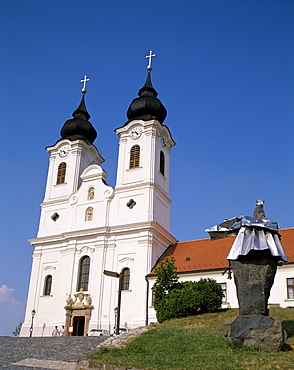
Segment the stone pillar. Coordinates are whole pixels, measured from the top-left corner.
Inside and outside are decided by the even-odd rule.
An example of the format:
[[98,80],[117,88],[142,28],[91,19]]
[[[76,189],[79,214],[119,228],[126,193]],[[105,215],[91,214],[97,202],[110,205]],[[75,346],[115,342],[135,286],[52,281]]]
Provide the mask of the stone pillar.
[[89,308],[85,310],[85,319],[84,332],[84,336],[86,335],[89,329],[89,325],[91,316],[91,308]]
[[270,295],[270,291],[273,284],[277,268],[277,258],[272,256],[269,250],[252,250],[245,256],[239,256],[238,260],[230,260],[233,271],[239,305],[239,315],[262,315],[267,316],[269,315],[268,304],[268,300]]
[[66,330],[65,336],[69,336],[70,335],[69,330],[70,325],[71,327],[71,322],[72,312],[71,308],[69,308],[65,307],[66,311],[65,317],[66,316],[65,322],[65,326]]

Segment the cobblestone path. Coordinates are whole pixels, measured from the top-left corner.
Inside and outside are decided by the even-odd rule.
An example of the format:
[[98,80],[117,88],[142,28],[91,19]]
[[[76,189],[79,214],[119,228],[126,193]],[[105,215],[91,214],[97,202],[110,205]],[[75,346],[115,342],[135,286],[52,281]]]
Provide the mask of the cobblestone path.
[[30,338],[0,337],[0,369],[27,370],[51,370],[55,369],[74,370],[79,355],[86,351],[96,347],[107,338],[105,337],[34,337]]

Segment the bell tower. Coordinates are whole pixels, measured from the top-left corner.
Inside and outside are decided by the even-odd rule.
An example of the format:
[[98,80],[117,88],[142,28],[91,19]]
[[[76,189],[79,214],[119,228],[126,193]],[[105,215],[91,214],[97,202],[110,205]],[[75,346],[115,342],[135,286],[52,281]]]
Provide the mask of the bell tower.
[[[45,148],[50,155],[49,160],[49,166],[45,194],[44,200],[42,204],[42,210],[38,236],[43,236],[52,233],[52,222],[56,221],[63,213],[65,217],[62,223],[65,232],[67,226],[70,227],[70,218],[64,203],[68,203],[69,199],[79,188],[82,182],[82,174],[85,169],[92,164],[100,165],[104,160],[93,143],[97,136],[97,132],[89,120],[90,116],[85,106],[86,82],[90,80],[85,76],[83,80],[82,97],[81,101],[78,107],[72,114],[73,118],[66,121],[63,126],[60,132],[61,138],[52,146]],[[54,228],[56,231],[56,224]]]
[[118,207],[120,212],[116,215],[118,224],[124,221],[127,214],[128,220],[135,220],[145,222],[156,222],[169,232],[170,228],[170,205],[171,201],[169,197],[170,159],[171,148],[175,145],[168,127],[163,123],[167,115],[166,109],[160,100],[157,98],[158,94],[154,88],[151,81],[151,58],[155,56],[151,51],[149,57],[149,63],[147,67],[147,77],[144,85],[138,92],[139,97],[134,99],[129,106],[127,113],[128,120],[123,126],[114,130],[119,137],[119,151],[117,177],[115,192],[119,199],[119,203]]
[[[113,250],[113,257],[106,260],[105,270],[121,273],[128,271],[128,287],[122,294],[121,321],[129,323],[134,327],[146,325],[148,290],[145,278],[159,258],[168,246],[177,242],[170,232],[170,208],[171,202],[169,194],[170,160],[171,149],[175,143],[167,126],[163,124],[167,114],[166,108],[157,97],[158,95],[151,82],[151,58],[156,56],[150,52],[145,83],[138,93],[138,97],[133,99],[127,111],[127,122],[115,131],[119,138],[119,148],[116,183],[110,209],[110,224],[111,235],[109,239],[109,245]],[[116,297],[112,296],[113,307]],[[106,277],[105,282],[112,278]],[[145,302],[145,306],[141,302]]]

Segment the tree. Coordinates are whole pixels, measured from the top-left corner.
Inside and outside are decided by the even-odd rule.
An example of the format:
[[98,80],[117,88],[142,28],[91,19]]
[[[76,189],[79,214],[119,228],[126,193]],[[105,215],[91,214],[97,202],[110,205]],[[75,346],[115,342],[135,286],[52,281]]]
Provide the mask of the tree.
[[21,330],[22,324],[21,322],[15,329],[15,331],[13,331],[13,335],[15,336],[19,336]]
[[163,262],[162,260],[156,268],[155,272],[157,276],[156,282],[152,288],[154,295],[154,302],[161,300],[167,294],[173,289],[177,288],[179,283],[178,282],[178,277],[177,272],[176,274],[177,269],[175,265],[175,260],[172,256],[172,258],[166,258]]
[[166,297],[171,291],[179,286],[178,280],[178,276],[176,272],[177,269],[175,265],[175,260],[172,256],[172,258],[167,258],[159,263],[155,270],[157,277],[155,284],[152,288],[154,295],[154,307],[156,311],[156,314],[158,322],[164,321],[166,315],[164,314],[166,307]]

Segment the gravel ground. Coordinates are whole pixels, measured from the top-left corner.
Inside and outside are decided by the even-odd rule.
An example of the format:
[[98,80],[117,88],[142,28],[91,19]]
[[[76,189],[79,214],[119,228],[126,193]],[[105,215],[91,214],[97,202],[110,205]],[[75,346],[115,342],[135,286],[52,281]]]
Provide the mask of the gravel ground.
[[25,337],[0,337],[0,346],[1,350],[0,355],[0,369],[45,370],[61,369],[70,370],[74,370],[79,355],[86,351],[96,347],[106,339],[106,337],[31,337],[33,338]]

